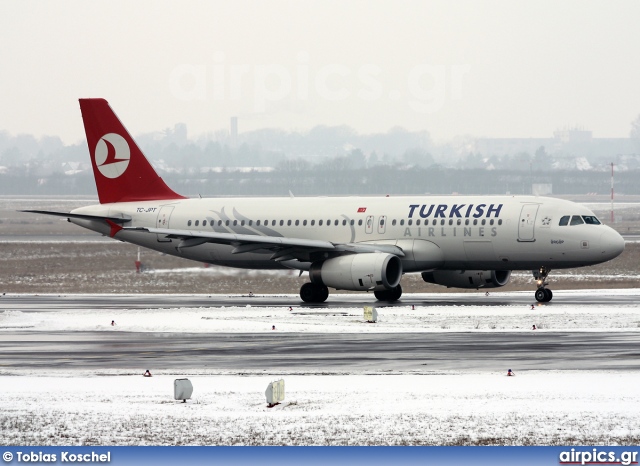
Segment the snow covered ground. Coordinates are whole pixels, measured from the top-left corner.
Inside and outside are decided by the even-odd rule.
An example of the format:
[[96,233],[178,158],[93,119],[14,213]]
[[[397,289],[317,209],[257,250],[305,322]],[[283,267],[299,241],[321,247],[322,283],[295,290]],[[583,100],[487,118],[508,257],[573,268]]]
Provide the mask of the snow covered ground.
[[545,372],[520,372],[513,378],[501,373],[465,373],[455,374],[314,376],[284,375],[286,396],[283,403],[272,408],[266,408],[264,390],[276,377],[259,374],[237,375],[187,375],[194,385],[193,398],[185,404],[173,399],[173,381],[186,375],[157,374],[149,379],[138,374],[97,376],[83,373],[42,376],[0,377],[3,395],[3,408],[0,414],[0,444],[7,445],[486,445],[635,445],[640,441],[640,374],[629,372]]
[[[239,306],[168,309],[61,309],[54,311],[24,311],[17,309],[0,312],[0,337],[3,331],[21,329],[34,331],[177,332],[209,333],[222,332],[270,332],[273,324],[280,332],[351,333],[423,332],[497,332],[510,331],[530,332],[534,323],[540,331],[610,331],[640,332],[640,289],[555,291],[556,300],[551,304],[536,304],[532,310],[530,304],[485,305],[485,301],[509,303],[509,297],[530,297],[532,292],[492,292],[488,297],[480,291],[474,301],[478,305],[448,305],[430,304],[387,307],[377,305],[378,319],[377,324],[364,324],[363,307],[304,308],[295,306],[290,312],[288,304],[280,307]],[[586,293],[606,302],[606,297],[626,296],[639,298],[629,300],[629,304],[601,305],[575,305],[570,299],[561,304],[560,299],[572,296],[583,297]],[[456,302],[459,296],[455,293],[439,293],[437,297],[438,302]],[[429,301],[434,295],[411,294],[412,299]],[[282,302],[290,303],[299,300],[296,295],[285,295]],[[332,295],[332,299],[340,300],[340,295]],[[117,326],[110,326],[111,320],[115,320]]]
[[[238,371],[233,373],[217,371],[159,372],[149,379],[125,370],[88,371],[0,370],[3,408],[0,412],[0,445],[499,445],[637,445],[640,441],[640,373],[633,371],[523,371],[510,378],[503,372],[432,372],[389,374],[366,371],[335,375]],[[534,311],[520,305],[488,306],[428,306],[379,308],[379,323],[364,325],[361,308],[333,308],[316,311],[299,308],[253,306],[191,309],[22,311],[17,309],[0,312],[0,335],[21,329],[46,332],[100,331],[109,332],[271,332],[271,324],[285,332],[529,332],[535,322],[541,332],[570,331],[611,332],[640,332],[640,299],[631,299],[628,304],[577,306],[567,304],[539,305]],[[267,408],[264,392],[268,383],[281,377],[286,381],[286,401],[273,408]],[[173,380],[187,377],[194,383],[193,399],[186,404],[173,400]],[[590,290],[601,296],[640,296],[640,290]],[[492,293],[491,300],[510,294]],[[572,292],[558,290],[558,297]]]

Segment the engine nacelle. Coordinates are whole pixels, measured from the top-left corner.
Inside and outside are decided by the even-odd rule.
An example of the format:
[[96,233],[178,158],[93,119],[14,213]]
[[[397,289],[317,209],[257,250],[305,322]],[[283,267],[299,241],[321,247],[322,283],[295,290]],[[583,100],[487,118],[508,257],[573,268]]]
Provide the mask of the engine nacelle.
[[431,272],[423,272],[422,277],[425,282],[449,287],[462,288],[495,288],[504,286],[509,282],[511,271],[461,270],[436,270]]
[[394,289],[399,283],[403,272],[401,259],[393,254],[377,253],[364,253],[341,256],[312,264],[309,272],[311,283],[322,284],[335,289],[357,291]]

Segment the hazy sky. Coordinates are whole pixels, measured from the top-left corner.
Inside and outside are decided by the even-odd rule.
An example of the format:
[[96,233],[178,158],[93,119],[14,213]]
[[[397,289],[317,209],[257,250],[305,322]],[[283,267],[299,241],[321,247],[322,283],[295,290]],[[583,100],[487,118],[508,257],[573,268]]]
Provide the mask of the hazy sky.
[[191,135],[229,127],[229,117],[238,115],[240,131],[266,127],[304,130],[318,124],[346,124],[363,133],[385,131],[394,126],[429,131],[436,141],[463,134],[493,137],[549,137],[556,128],[578,125],[593,131],[595,137],[627,137],[631,122],[640,112],[640,1],[478,1],[180,1],[0,1],[0,128],[14,133],[60,135],[66,143],[81,141],[84,135],[77,98],[82,97],[105,97],[132,133],[159,130],[185,121]]

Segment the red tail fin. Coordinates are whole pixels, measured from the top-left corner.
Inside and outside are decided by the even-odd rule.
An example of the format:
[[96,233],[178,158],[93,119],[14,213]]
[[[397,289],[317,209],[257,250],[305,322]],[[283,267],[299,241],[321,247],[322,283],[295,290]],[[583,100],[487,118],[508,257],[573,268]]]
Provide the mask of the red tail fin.
[[152,167],[140,149],[110,107],[107,101],[103,99],[80,99],[80,105],[100,203],[172,199],[183,199],[184,197],[170,189]]

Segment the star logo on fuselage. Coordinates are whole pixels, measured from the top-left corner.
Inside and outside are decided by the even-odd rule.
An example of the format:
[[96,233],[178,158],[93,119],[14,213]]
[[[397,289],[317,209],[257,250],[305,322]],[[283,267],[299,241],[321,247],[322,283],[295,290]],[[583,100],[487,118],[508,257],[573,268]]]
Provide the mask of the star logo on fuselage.
[[108,178],[116,178],[122,175],[128,167],[130,160],[130,149],[126,140],[118,134],[114,133],[108,133],[101,137],[96,145],[94,153],[94,159],[97,167],[101,174]]
[[552,219],[550,217],[546,217],[542,219],[542,225],[545,226],[549,226],[551,222]]

